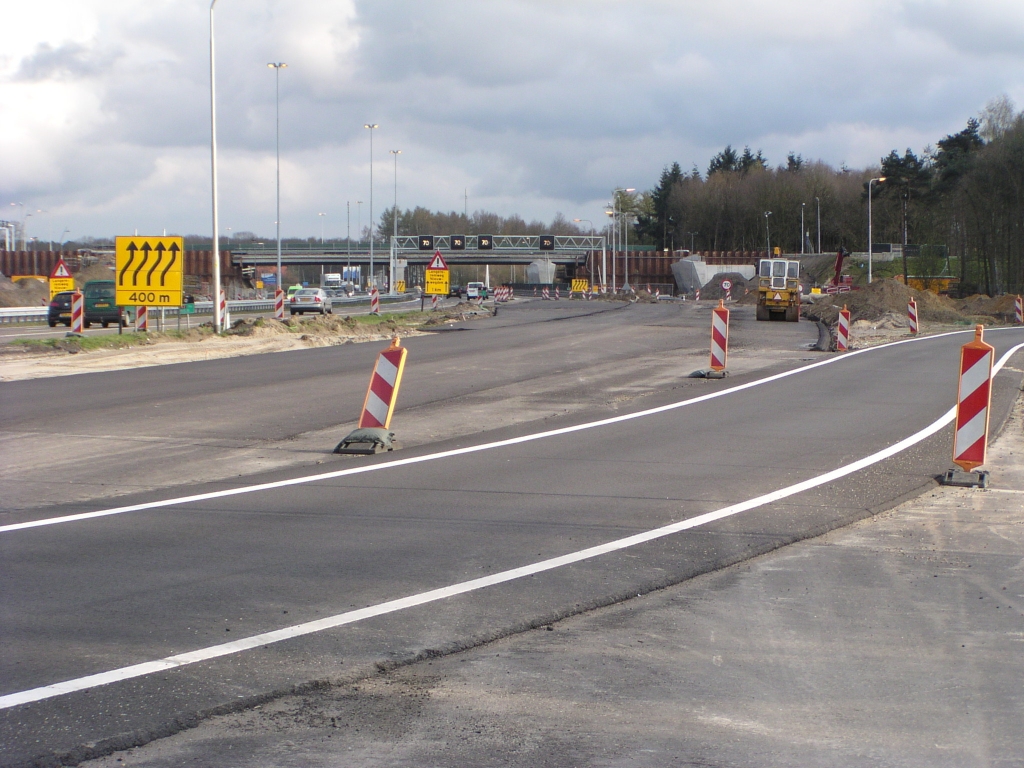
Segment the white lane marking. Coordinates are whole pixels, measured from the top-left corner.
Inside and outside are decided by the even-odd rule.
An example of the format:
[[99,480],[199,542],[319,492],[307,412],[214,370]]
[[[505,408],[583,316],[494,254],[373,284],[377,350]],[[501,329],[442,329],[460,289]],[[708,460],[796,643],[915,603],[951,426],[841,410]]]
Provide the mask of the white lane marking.
[[[852,351],[831,358],[723,390],[645,410],[562,428],[430,454],[283,480],[108,509],[16,523],[0,526],[0,533],[4,533],[51,525],[61,524],[108,516],[154,509],[281,488],[354,475],[379,471],[514,445],[619,423],[697,404],[782,379],[820,367],[850,359],[858,355],[893,346],[973,332],[969,331],[957,331],[926,337],[914,337],[882,345]],[[1023,346],[1018,344],[1011,352]],[[1010,328],[994,330],[1016,330]]]
[[[217,658],[354,623],[508,582],[621,550],[710,523],[775,502],[844,477],[895,455],[935,434],[955,419],[955,406],[934,422],[918,432],[882,450],[824,474],[760,496],[685,520],[592,547],[494,574],[367,607],[197,650],[41,687],[0,696],[0,710],[12,707]],[[1014,352],[1024,347],[1023,343],[1010,349],[993,369],[993,376]]]

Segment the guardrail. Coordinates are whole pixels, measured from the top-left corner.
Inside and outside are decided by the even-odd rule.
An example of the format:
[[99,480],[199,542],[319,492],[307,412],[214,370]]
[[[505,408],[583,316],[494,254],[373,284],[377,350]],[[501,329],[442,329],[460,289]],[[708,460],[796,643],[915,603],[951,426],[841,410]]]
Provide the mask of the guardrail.
[[[39,307],[18,307],[0,308],[0,323],[47,322],[48,306]],[[242,300],[228,300],[227,304],[229,312],[257,312],[274,310],[274,301],[270,299],[240,299]],[[332,298],[332,304],[369,304],[369,298],[365,293],[349,298]],[[211,315],[213,311],[213,301],[196,301],[195,306],[195,314]],[[405,294],[394,299],[386,295],[381,296],[381,304],[392,303],[418,297],[411,294]],[[179,307],[166,307],[165,314],[171,317],[178,317]],[[161,308],[152,308],[151,316]]]

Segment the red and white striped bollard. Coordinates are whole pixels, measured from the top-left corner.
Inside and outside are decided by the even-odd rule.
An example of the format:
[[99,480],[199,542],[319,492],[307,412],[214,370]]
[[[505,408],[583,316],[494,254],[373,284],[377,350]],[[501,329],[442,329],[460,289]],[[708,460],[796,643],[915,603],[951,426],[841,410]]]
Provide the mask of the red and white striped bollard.
[[908,315],[910,334],[915,336],[918,332],[918,312],[916,300],[910,298],[908,305]]
[[275,291],[275,318],[278,320],[284,320],[284,304],[285,292],[278,287]]
[[71,332],[82,334],[84,330],[84,297],[81,291],[76,289],[72,296]]
[[370,293],[370,313],[380,315],[380,307],[379,292],[376,286],[372,286]]
[[549,293],[549,289],[546,285],[542,289],[542,299],[545,300],[549,300],[550,296]]
[[1015,320],[1017,324],[1024,324],[1024,303],[1021,296],[1017,295],[1015,299]]
[[439,305],[439,296],[435,294],[431,298],[431,310],[437,310]]
[[556,285],[554,291],[554,296],[555,300],[560,300],[560,291],[559,286]]
[[994,348],[983,341],[983,325],[977,325],[975,333],[975,339],[961,347],[961,357],[955,432],[953,446],[953,461],[967,473],[984,464],[986,459],[990,404],[991,400],[991,375],[994,359]]
[[135,329],[138,332],[148,332],[148,306],[136,306]]
[[844,352],[849,349],[849,335],[851,314],[845,304],[839,315],[837,330],[837,344],[836,342],[837,351]]
[[388,348],[379,353],[367,392],[360,418],[357,428],[388,428],[395,406],[403,372],[407,352],[406,348],[399,346],[399,341],[396,336]]
[[729,311],[724,305],[724,301],[720,300],[719,306],[713,309],[712,318],[711,353],[711,359],[710,368],[714,371],[721,371],[725,369],[727,363],[729,328]]

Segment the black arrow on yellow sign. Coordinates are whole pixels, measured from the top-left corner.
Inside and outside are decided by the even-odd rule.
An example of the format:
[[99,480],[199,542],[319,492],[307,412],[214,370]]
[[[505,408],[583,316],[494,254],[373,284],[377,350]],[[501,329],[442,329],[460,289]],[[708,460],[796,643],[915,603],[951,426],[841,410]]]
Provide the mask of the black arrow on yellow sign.
[[151,249],[150,243],[146,242],[139,248],[143,253],[143,257],[141,262],[133,273],[133,286],[138,286],[138,275],[145,266],[148,260]]
[[154,272],[160,264],[163,258],[165,247],[162,243],[158,243],[155,249],[157,254],[157,257],[156,261],[146,274],[146,287],[152,287],[152,276]]
[[162,288],[165,284],[165,278],[168,272],[175,263],[178,254],[179,248],[176,243],[172,243],[168,249],[170,253],[170,260],[168,264],[161,273],[160,278],[160,284]]
[[124,278],[125,274],[132,264],[136,254],[137,248],[134,242],[130,242],[126,249],[129,253],[129,258],[119,275],[118,280],[118,286],[124,286]]

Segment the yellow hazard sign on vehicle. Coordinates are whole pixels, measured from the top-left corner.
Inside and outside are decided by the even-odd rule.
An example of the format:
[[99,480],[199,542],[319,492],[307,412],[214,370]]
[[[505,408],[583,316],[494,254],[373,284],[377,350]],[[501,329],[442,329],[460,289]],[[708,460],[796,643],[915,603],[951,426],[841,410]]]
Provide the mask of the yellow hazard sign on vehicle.
[[115,301],[118,306],[181,306],[183,294],[182,290],[184,250],[182,237],[120,237],[116,238],[115,255]]

